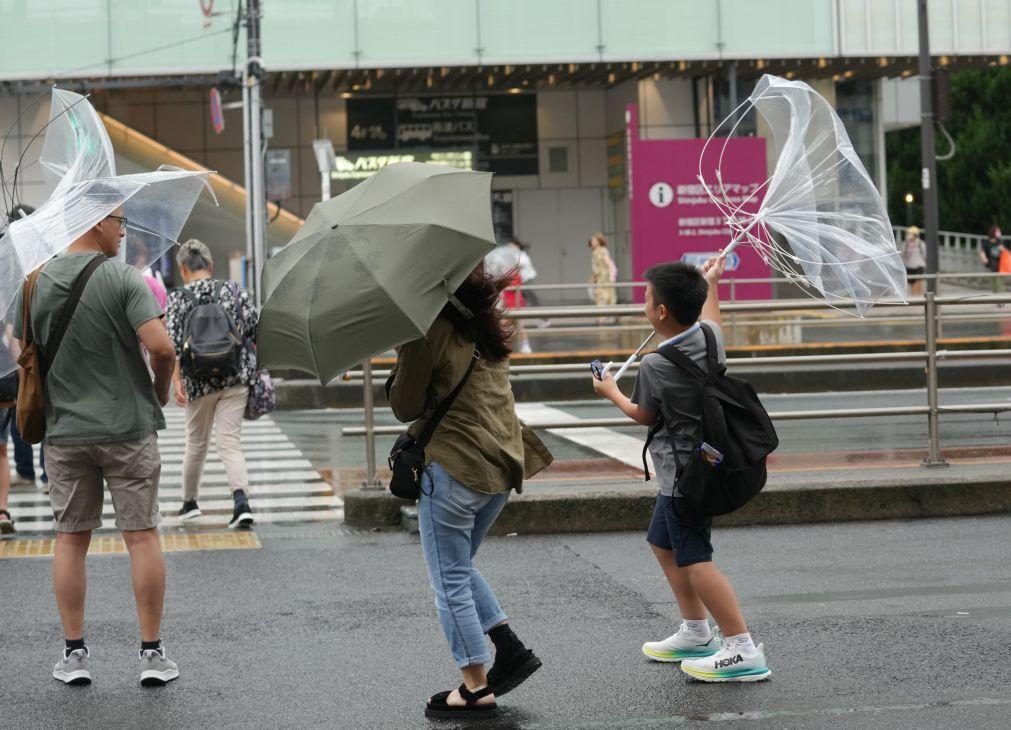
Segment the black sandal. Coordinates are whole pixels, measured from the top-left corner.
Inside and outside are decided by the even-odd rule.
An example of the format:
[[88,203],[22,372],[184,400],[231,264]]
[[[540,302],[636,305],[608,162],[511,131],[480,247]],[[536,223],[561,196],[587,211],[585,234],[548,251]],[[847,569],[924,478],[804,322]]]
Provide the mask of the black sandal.
[[488,683],[497,697],[505,695],[520,685],[542,666],[541,660],[529,649],[524,650],[508,657],[501,657],[497,655],[494,663],[487,675]]
[[5,519],[0,517],[0,535],[8,535],[16,533],[14,521],[9,511],[5,509],[0,509],[0,516],[5,516]]
[[479,700],[494,693],[489,685],[475,692],[469,691],[465,685],[461,684],[458,690],[466,704],[462,706],[452,706],[447,703],[448,698],[452,691],[440,692],[429,699],[425,711],[425,715],[432,718],[455,719],[455,718],[468,719],[495,718],[498,714],[498,708],[496,703],[484,704],[477,704]]

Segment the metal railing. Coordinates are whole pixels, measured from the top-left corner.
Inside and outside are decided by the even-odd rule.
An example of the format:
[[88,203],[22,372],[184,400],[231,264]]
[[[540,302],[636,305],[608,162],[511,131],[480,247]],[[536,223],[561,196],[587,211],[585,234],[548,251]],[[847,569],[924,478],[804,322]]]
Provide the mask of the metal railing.
[[[566,283],[544,284],[520,284],[507,288],[506,291],[523,293],[528,292],[550,292],[585,291],[598,288],[613,288],[621,290],[630,290],[645,289],[646,281],[627,281],[610,283]],[[718,282],[722,296],[727,295],[726,302],[731,303],[738,301],[737,296],[738,287],[752,285],[796,284],[798,280],[785,277],[738,278],[729,276]],[[1011,280],[1010,276],[1004,274],[975,270],[962,272],[949,272],[919,275],[920,279],[936,279],[940,282],[947,281],[954,281],[984,284],[995,279]],[[965,250],[978,254],[979,244],[974,242],[971,248],[950,250]],[[973,261],[978,270],[981,266],[981,262],[974,256]]]
[[[969,303],[1010,304],[1011,295],[989,296],[967,300],[963,297],[939,297],[931,292],[907,302],[881,301],[875,306],[883,308],[914,306],[922,307],[925,333],[925,350],[915,352],[877,353],[744,358],[728,358],[728,368],[780,365],[820,365],[850,363],[862,364],[917,361],[926,363],[927,404],[920,406],[819,410],[803,410],[770,412],[773,421],[840,418],[926,415],[928,420],[928,455],[922,464],[926,467],[942,467],[947,465],[940,452],[940,414],[997,413],[1011,411],[1011,401],[947,406],[938,403],[938,364],[944,360],[989,359],[1011,359],[1011,349],[965,350],[937,350],[937,333],[941,307],[958,307]],[[372,375],[388,377],[390,371],[373,371],[367,366],[362,378],[365,395],[365,423],[363,427],[344,427],[342,436],[364,436],[366,441],[367,473],[366,486],[377,486],[376,473],[375,440],[377,435],[394,435],[404,432],[404,426],[376,426],[372,398]],[[588,309],[593,316],[622,316],[640,313],[640,308],[633,305],[619,305],[611,307],[566,307],[511,311],[510,315],[520,319],[546,317],[557,319],[586,317]],[[722,313],[794,311],[829,306],[823,303],[806,300],[787,300],[772,302],[737,302],[721,306]],[[538,429],[608,428],[635,427],[628,418],[597,418],[527,424]],[[509,371],[518,374],[569,373],[588,372],[585,364],[514,366]]]

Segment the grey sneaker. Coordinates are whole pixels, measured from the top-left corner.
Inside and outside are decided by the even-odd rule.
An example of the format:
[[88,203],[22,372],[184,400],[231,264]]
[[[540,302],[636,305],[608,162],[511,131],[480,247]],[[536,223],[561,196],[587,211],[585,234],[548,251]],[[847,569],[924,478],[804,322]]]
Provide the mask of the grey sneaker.
[[154,650],[141,650],[140,657],[142,667],[141,678],[141,684],[145,687],[162,686],[175,679],[179,676],[178,667],[173,661],[167,659],[164,647]]
[[53,672],[54,678],[68,685],[78,686],[91,684],[92,679],[89,664],[89,653],[88,648],[74,650],[70,652],[64,651],[60,661],[56,663]]

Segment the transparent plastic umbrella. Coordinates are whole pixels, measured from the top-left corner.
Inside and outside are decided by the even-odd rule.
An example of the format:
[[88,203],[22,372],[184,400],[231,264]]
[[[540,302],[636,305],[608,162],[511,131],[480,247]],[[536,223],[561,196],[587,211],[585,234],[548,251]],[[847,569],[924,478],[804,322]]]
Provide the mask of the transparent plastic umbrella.
[[[741,244],[747,244],[774,270],[797,283],[805,293],[840,308],[852,306],[861,317],[880,299],[893,298],[905,302],[905,271],[895,240],[884,202],[855,151],[843,124],[827,100],[805,83],[764,74],[747,100],[713,130],[699,158],[698,177],[711,200],[719,207],[734,234],[723,252],[724,257]],[[729,141],[743,119],[753,110],[762,116],[772,132],[776,161],[772,176],[741,202],[732,204],[725,188],[720,170]],[[719,132],[729,126],[732,119],[737,119],[721,146],[714,143]],[[615,377],[622,376],[639,352],[625,362]],[[744,210],[760,197],[761,202],[755,213]],[[716,180],[707,180],[702,171],[711,169]]]
[[121,206],[128,221],[127,234],[120,256],[125,256],[133,238],[143,238],[148,260],[156,260],[174,244],[201,191],[210,188],[207,181],[210,171],[189,171],[167,166],[151,172],[117,176],[112,144],[102,121],[85,96],[53,88],[49,121],[45,128],[45,139],[37,162],[42,167],[44,178],[54,188],[48,198],[34,213],[12,222],[0,243],[0,313],[10,313],[17,291],[27,274],[64,249],[93,226]]
[[[744,104],[714,130],[700,156],[698,176],[713,203],[720,207],[735,235],[723,253],[727,254],[740,244],[748,244],[772,269],[801,284],[804,291],[833,305],[852,305],[860,317],[876,302],[887,297],[905,301],[905,273],[884,202],[853,147],[843,124],[827,100],[805,83],[764,74]],[[777,159],[772,176],[741,204],[732,205],[725,191],[720,170],[728,142],[710,150],[717,133],[737,117],[730,135],[752,109],[763,117],[771,131]],[[703,173],[716,150],[715,181],[707,181]],[[761,204],[755,213],[742,208],[761,195]]]

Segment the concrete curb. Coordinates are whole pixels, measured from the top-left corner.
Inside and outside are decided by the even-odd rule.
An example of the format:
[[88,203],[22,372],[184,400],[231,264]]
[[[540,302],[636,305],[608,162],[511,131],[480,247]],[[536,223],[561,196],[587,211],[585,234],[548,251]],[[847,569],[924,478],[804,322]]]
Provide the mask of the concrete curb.
[[[768,525],[944,517],[1011,513],[1011,480],[994,478],[970,479],[955,476],[938,478],[928,485],[908,479],[833,486],[803,487],[770,485],[746,507],[733,514],[717,518],[715,526]],[[511,497],[493,529],[493,534],[539,534],[646,530],[656,497],[655,488],[617,486],[613,491],[588,493],[538,493],[535,485],[529,492]],[[381,490],[354,490],[345,495],[345,523],[357,528],[397,529],[402,523],[401,508],[410,504]]]

